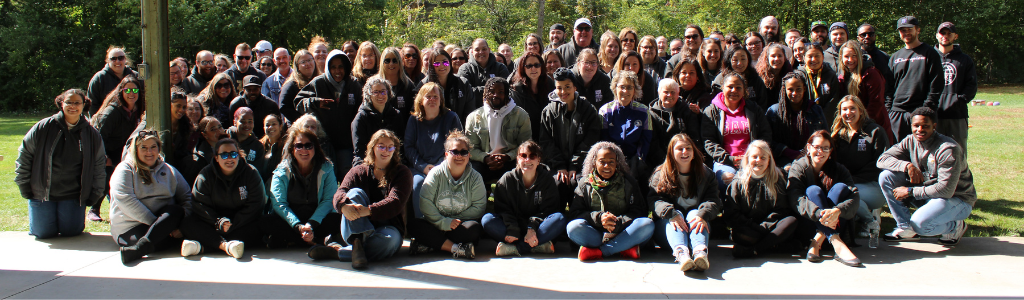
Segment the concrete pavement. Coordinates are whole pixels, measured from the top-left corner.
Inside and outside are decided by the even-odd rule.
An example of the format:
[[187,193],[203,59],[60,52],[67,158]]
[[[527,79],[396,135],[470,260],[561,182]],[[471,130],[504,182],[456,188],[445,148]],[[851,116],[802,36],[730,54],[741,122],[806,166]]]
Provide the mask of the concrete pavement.
[[913,243],[884,243],[878,249],[854,248],[866,268],[850,268],[831,260],[816,265],[798,257],[778,254],[760,258],[738,260],[731,257],[729,240],[714,240],[710,251],[711,267],[707,272],[681,272],[666,251],[644,252],[639,262],[614,258],[592,263],[579,262],[566,243],[558,244],[559,254],[497,259],[493,254],[494,241],[483,241],[477,249],[477,258],[471,261],[452,259],[442,253],[409,257],[405,248],[389,261],[372,263],[367,271],[353,271],[348,263],[333,261],[312,261],[305,256],[304,249],[269,250],[246,248],[244,259],[236,260],[218,252],[183,259],[176,249],[164,251],[128,266],[122,265],[115,244],[108,234],[87,234],[78,237],[37,240],[23,232],[0,232],[0,298],[421,298],[473,299],[482,298],[778,298],[952,297],[1024,297],[1024,238],[964,238],[957,247],[940,246],[932,238]]

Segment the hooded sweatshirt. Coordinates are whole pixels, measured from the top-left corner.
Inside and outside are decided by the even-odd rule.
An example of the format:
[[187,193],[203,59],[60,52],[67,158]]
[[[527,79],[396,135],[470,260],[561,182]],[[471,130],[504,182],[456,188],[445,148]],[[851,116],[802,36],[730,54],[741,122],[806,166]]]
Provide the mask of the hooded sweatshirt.
[[942,57],[942,65],[944,73],[944,81],[945,85],[939,98],[938,115],[939,119],[963,119],[968,118],[968,112],[967,103],[974,99],[977,89],[977,80],[974,60],[962,51],[960,45],[954,45],[953,49],[950,53],[944,54],[937,48],[937,50]]
[[574,68],[573,72],[578,80],[575,84],[577,87],[577,91],[582,98],[589,101],[594,108],[599,108],[609,102],[614,101],[614,95],[611,89],[610,77],[600,69],[598,69],[589,84],[583,84],[583,76],[578,69]]
[[420,207],[423,214],[423,219],[431,223],[438,229],[444,231],[451,231],[450,223],[455,219],[466,220],[480,220],[485,212],[487,201],[484,183],[480,174],[467,164],[464,172],[458,180],[453,179],[449,167],[449,163],[446,161],[431,170],[424,179],[420,194]]
[[[368,99],[362,103],[359,109],[351,124],[352,131],[350,137],[352,140],[354,149],[353,156],[353,166],[357,165],[363,161],[367,147],[374,133],[381,129],[386,129],[395,133],[397,137],[404,137],[406,126],[405,120],[399,116],[400,112],[389,102],[385,103],[385,106],[382,112],[377,111],[373,106],[372,101]],[[401,141],[395,141],[396,145]]]
[[474,100],[478,103],[477,107],[482,106],[482,98],[484,85],[488,79],[496,77],[508,78],[510,72],[505,65],[497,62],[494,53],[490,53],[486,62],[480,62],[470,55],[469,62],[462,65],[458,71],[458,75],[465,78],[473,88],[476,99]]
[[558,189],[552,173],[547,166],[539,164],[536,167],[536,176],[532,185],[525,187],[522,171],[518,168],[505,173],[499,180],[494,190],[494,213],[502,218],[507,230],[506,235],[520,237],[525,234],[528,228],[538,229],[540,225],[547,216],[557,212],[561,212],[564,208],[565,201],[560,199]]
[[[300,114],[313,113],[320,122],[321,126],[328,136],[335,137],[330,140],[334,149],[338,150],[347,149],[354,149],[351,138],[343,138],[350,137],[352,132],[351,125],[362,101],[362,88],[350,74],[346,74],[341,82],[335,81],[329,71],[314,78],[299,92],[294,101]],[[337,60],[342,61],[342,68],[346,70],[351,69],[351,64],[347,56],[340,50],[335,49],[330,52],[325,63],[324,69],[329,70],[330,61]],[[334,100],[321,109],[320,104],[326,99]]]
[[254,167],[240,160],[233,174],[225,175],[217,164],[207,165],[199,174],[196,179],[192,190],[193,198],[193,212],[199,219],[215,228],[220,228],[220,225],[227,221],[232,223],[229,233],[250,223],[258,221],[262,214],[267,198],[263,181],[259,173]]
[[560,100],[555,90],[549,94],[549,102],[541,114],[538,142],[544,150],[544,162],[553,170],[581,171],[586,156],[591,147],[599,140],[603,120],[591,103],[577,93],[574,102],[574,111],[568,111],[568,105]]
[[920,169],[924,176],[924,183],[910,188],[911,195],[916,199],[923,200],[938,198],[949,198],[956,197],[973,207],[978,198],[973,182],[973,177],[962,148],[951,138],[934,131],[932,136],[922,142],[917,141],[914,135],[909,135],[901,141],[883,153],[877,162],[877,167],[897,173],[906,172],[907,166],[911,164]]
[[[704,142],[704,147],[708,154],[713,158],[714,162],[732,166],[737,165],[733,160],[734,150],[739,150],[738,144],[744,145],[741,151],[745,152],[746,144],[754,140],[763,140],[771,145],[772,140],[771,129],[763,111],[755,105],[747,105],[748,102],[741,100],[741,107],[735,112],[730,112],[724,102],[724,93],[719,93],[708,107],[704,109],[701,127],[701,138]],[[747,124],[727,124],[730,117],[738,117],[741,110]],[[730,140],[726,140],[725,135],[734,134],[738,130],[742,131],[744,127],[749,137],[742,137],[736,134]]]
[[893,73],[895,90],[892,98],[885,107],[890,111],[901,112],[910,112],[919,107],[926,106],[936,108],[939,98],[944,86],[944,77],[942,58],[934,48],[922,42],[919,46],[912,49],[903,48],[892,55],[888,64]]
[[168,205],[178,205],[185,209],[186,214],[191,213],[192,192],[189,184],[178,170],[172,167],[161,160],[157,161],[156,166],[150,170],[152,177],[152,182],[148,184],[144,183],[137,170],[134,159],[128,159],[118,164],[111,177],[110,228],[111,236],[116,241],[120,235],[138,225],[152,225],[159,217],[154,213]]
[[[531,139],[532,131],[528,114],[522,108],[516,107],[511,99],[505,107],[510,110],[501,118],[500,132],[496,136],[501,142],[505,148],[503,153],[514,158],[518,152],[518,148],[521,143]],[[479,108],[470,114],[465,125],[465,133],[471,144],[470,153],[470,158],[474,161],[482,162],[488,153],[497,148],[492,143],[490,108],[488,106]]]
[[136,72],[126,65],[122,73],[123,77],[118,77],[108,65],[105,65],[103,69],[94,74],[88,85],[87,96],[92,102],[89,111],[92,115],[96,114],[103,101],[110,92],[116,88],[124,76],[131,75],[136,77],[139,75]]

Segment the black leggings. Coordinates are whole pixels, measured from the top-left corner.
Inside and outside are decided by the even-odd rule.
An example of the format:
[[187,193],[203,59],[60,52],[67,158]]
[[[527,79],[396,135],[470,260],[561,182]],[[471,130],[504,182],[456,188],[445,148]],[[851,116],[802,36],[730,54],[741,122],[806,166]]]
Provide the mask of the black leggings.
[[432,248],[436,250],[440,250],[445,241],[449,240],[455,243],[476,243],[480,238],[483,232],[483,227],[479,221],[473,220],[465,220],[453,230],[449,231],[443,231],[437,228],[431,223],[423,219],[412,219],[408,224],[407,229],[410,235],[415,238],[419,244]]
[[170,233],[178,229],[185,212],[181,206],[171,204],[165,206],[154,213],[157,217],[156,221],[151,225],[138,225],[119,235],[116,242],[123,247],[127,247],[135,245],[139,239],[145,237],[151,242],[156,250],[160,250],[165,249],[176,243],[180,243],[180,239],[175,239],[170,237]]
[[[260,228],[262,232],[268,236],[268,246],[272,248],[279,248],[284,247],[290,244],[308,245],[301,237],[300,233],[290,226],[277,213],[273,212],[260,217]],[[340,238],[340,226],[341,216],[337,213],[329,213],[313,231],[314,235],[313,242],[320,245],[324,244],[324,239],[329,235]],[[309,219],[302,216],[298,217],[301,219]]]
[[212,249],[219,249],[220,244],[228,240],[239,240],[247,244],[251,247],[262,243],[261,234],[259,226],[255,221],[241,226],[233,225],[227,233],[221,232],[213,225],[207,223],[193,215],[182,219],[180,226],[180,230],[186,239],[195,240],[201,244],[205,252],[212,251]]
[[776,222],[772,225],[764,224],[733,227],[732,234],[732,240],[736,243],[741,245],[754,247],[759,252],[763,252],[769,250],[784,241],[788,239],[797,228],[797,218],[790,216]]

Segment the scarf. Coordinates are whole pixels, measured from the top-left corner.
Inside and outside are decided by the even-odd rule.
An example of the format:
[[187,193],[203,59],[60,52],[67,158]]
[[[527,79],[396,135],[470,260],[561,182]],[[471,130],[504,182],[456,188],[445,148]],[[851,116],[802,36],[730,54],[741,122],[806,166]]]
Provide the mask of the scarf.
[[626,213],[627,203],[625,185],[621,176],[618,172],[610,179],[606,180],[602,179],[593,171],[587,178],[587,182],[593,188],[588,191],[591,201],[591,210],[598,211],[607,211],[616,215],[620,215]]

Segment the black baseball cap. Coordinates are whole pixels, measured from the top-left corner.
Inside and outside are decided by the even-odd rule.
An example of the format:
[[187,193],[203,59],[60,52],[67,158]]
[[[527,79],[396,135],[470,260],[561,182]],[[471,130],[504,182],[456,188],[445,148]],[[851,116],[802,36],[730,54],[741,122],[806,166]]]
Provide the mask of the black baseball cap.
[[258,76],[254,75],[249,75],[243,78],[243,87],[256,86],[262,86],[262,83]]
[[950,32],[955,33],[957,32],[956,27],[952,22],[944,22],[940,24],[937,30],[937,32],[941,32],[941,30],[945,28],[950,30]]
[[556,23],[550,27],[549,31],[558,30],[563,32],[567,31],[566,30],[565,26],[559,23]]
[[919,21],[913,16],[904,16],[897,21],[897,28],[906,28],[915,27],[919,26]]

